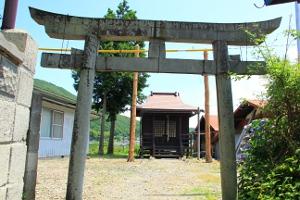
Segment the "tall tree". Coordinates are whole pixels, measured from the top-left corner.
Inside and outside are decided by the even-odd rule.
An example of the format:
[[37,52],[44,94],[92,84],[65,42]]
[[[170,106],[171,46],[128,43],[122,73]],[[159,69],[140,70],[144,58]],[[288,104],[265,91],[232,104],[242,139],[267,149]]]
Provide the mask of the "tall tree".
[[[93,108],[98,111],[103,109],[104,99],[106,95],[106,110],[108,114],[108,119],[111,123],[109,142],[107,154],[112,154],[113,152],[115,129],[115,123],[116,117],[118,113],[126,111],[128,109],[127,106],[131,104],[132,90],[133,73],[125,72],[104,72],[96,74],[94,85],[93,104]],[[112,19],[119,19],[132,20],[137,19],[136,15],[136,11],[130,9],[127,1],[123,0],[118,6],[117,10],[108,9],[106,14],[103,18]],[[144,42],[129,41],[123,42],[119,42],[109,41],[107,42],[100,42],[100,49],[111,50],[116,49],[120,50],[125,49],[134,49],[137,43],[141,48],[144,48]],[[142,90],[147,86],[146,82],[149,75],[145,73],[139,73],[138,82],[138,95],[137,97],[139,103],[146,97],[142,94]],[[133,57],[135,54],[125,54],[120,53],[116,54],[102,54],[99,56],[106,56],[110,57],[114,56],[119,57]],[[99,153],[103,152],[103,143],[104,137],[100,137],[99,145]],[[73,77],[75,81],[74,87],[77,88],[78,80],[79,78],[78,73],[73,73]],[[141,58],[146,55],[141,54]]]

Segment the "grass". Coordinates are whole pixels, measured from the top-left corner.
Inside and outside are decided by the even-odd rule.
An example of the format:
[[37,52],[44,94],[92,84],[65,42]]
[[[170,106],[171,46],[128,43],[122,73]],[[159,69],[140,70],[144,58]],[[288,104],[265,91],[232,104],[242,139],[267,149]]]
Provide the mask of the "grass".
[[204,181],[208,183],[212,183],[213,184],[218,183],[220,178],[219,175],[215,175],[210,173],[211,174],[203,175],[204,174],[199,175],[199,179],[200,178]]
[[[119,145],[115,145],[114,148],[114,153],[115,154],[111,155],[106,154],[108,144],[106,141],[104,144],[104,151],[105,155],[103,155],[103,158],[127,158],[128,156],[129,147],[128,146],[124,146],[124,147]],[[88,155],[92,157],[98,157],[98,142],[94,141],[96,142],[91,142],[89,146],[89,153]],[[135,155],[138,155],[139,147],[137,144],[135,147]]]
[[217,200],[221,198],[221,194],[218,192],[212,190],[212,189],[205,187],[198,187],[190,189],[184,191],[183,195],[189,195],[194,196],[194,199],[201,200],[201,199],[210,200]]
[[220,177],[220,169],[219,162],[215,161],[212,163],[201,163],[201,169],[197,174],[197,170],[193,172],[198,175],[195,176],[195,180],[201,180],[201,183],[196,186],[197,187],[194,186],[185,190],[183,190],[183,195],[189,196],[193,196],[193,199],[202,200],[216,200],[221,199]]

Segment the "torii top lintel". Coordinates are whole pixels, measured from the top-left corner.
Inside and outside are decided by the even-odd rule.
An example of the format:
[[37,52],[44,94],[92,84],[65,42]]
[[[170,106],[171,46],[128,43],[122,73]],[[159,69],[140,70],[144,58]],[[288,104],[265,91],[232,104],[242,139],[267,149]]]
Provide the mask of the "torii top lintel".
[[266,21],[247,23],[209,23],[189,22],[167,21],[141,20],[130,20],[110,19],[94,18],[78,17],[53,13],[37,9],[30,7],[30,12],[33,19],[39,24],[45,26],[46,33],[52,38],[72,40],[84,40],[86,36],[91,33],[95,33],[103,41],[149,41],[152,39],[159,39],[172,42],[198,43],[211,44],[213,41],[220,40],[226,41],[228,45],[238,45],[243,46],[255,44],[250,38],[247,32],[248,31],[261,35],[269,34],[279,27],[282,18],[278,18]]

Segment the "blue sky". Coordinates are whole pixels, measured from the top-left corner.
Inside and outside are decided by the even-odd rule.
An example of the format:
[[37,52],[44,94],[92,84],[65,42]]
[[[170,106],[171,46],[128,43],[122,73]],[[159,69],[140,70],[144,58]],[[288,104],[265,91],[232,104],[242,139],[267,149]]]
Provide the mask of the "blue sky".
[[[281,53],[284,48],[285,40],[282,36],[282,32],[288,28],[290,15],[292,15],[292,28],[295,29],[295,4],[292,3],[269,7],[265,7],[258,9],[253,4],[263,5],[263,0],[211,0],[207,1],[199,0],[129,0],[129,4],[131,8],[137,11],[138,19],[169,20],[203,22],[241,22],[260,21],[280,17],[284,17],[280,28],[270,36],[269,42],[278,39],[274,47]],[[115,10],[121,0],[89,0],[85,1],[79,0],[20,0],[19,4],[16,28],[26,30],[34,39],[38,43],[39,47],[58,48],[62,47],[62,41],[49,38],[46,34],[43,28],[34,22],[29,15],[28,6],[32,6],[44,10],[78,16],[95,17],[103,17],[109,7]],[[148,81],[149,87],[143,91],[147,96],[151,91],[178,92],[185,103],[204,108],[204,95],[203,78],[199,75],[152,74]],[[258,77],[254,77],[249,80],[244,80],[232,83],[233,91],[234,108],[237,106],[241,98],[256,98],[264,89],[265,81]],[[70,70],[48,69],[40,67],[40,53],[37,61],[36,78],[43,79],[65,88],[74,94],[73,81]],[[203,57],[202,53],[197,52],[195,53],[168,53],[166,57],[200,59]],[[246,48],[229,47],[229,52],[233,54],[242,53],[242,60],[251,60],[251,50],[247,48],[247,55]],[[210,47],[196,44],[183,44],[167,43],[167,49],[186,49]],[[214,115],[217,111],[215,89],[215,81],[213,77],[210,77],[211,103],[211,110]],[[69,47],[83,48],[83,42],[69,41],[64,41],[64,47]],[[290,59],[295,59],[296,54],[296,47],[293,43],[289,52]],[[4,0],[1,0],[0,9],[4,8]],[[192,119],[191,125],[195,125],[195,119]]]

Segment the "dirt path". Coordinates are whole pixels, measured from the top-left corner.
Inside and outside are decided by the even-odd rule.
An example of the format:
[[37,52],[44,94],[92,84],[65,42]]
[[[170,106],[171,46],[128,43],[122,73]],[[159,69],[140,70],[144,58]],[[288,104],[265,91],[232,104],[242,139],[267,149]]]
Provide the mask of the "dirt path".
[[[139,199],[151,199],[156,200],[173,199],[220,199],[220,186],[219,165],[216,161],[210,164],[204,163],[204,161],[191,160],[189,159],[184,161],[175,159],[155,159],[151,160],[145,159],[141,160],[137,160],[133,163],[128,163],[123,159],[101,159],[93,158],[87,160],[87,169],[85,174],[84,199],[108,200],[111,199],[128,199],[132,200]],[[39,160],[37,187],[37,200],[64,199],[66,188],[68,164],[68,159],[55,159],[51,160]]]

